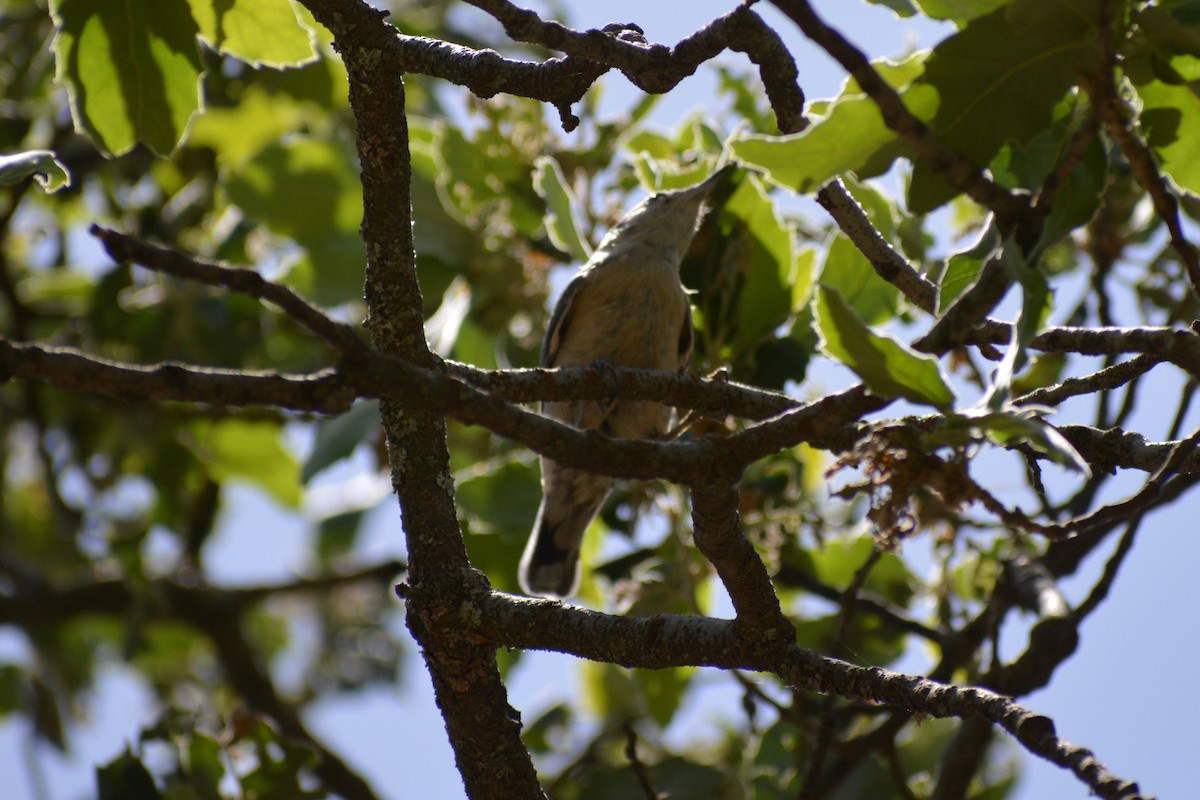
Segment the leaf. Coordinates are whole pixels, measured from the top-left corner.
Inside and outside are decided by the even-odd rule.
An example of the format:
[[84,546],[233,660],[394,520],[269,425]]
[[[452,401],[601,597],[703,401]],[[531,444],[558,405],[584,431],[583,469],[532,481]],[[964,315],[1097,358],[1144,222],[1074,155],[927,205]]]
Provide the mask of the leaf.
[[298,508],[301,498],[300,469],[295,459],[281,441],[281,429],[277,424],[230,419],[198,426],[195,449],[212,478],[219,482],[230,479],[240,480],[256,485],[281,504],[290,508]]
[[925,15],[933,19],[950,20],[961,23],[989,13],[1009,3],[1011,0],[914,0]]
[[1178,0],[1143,7],[1135,10],[1136,29],[1135,35],[1144,38],[1158,48],[1166,50],[1168,54],[1186,54],[1200,57],[1200,3],[1195,0]]
[[300,25],[295,12],[287,0],[188,0],[202,40],[222,54],[229,55],[253,66],[284,67],[299,66],[317,60],[314,34]]
[[1142,100],[1143,108],[1140,119],[1146,134],[1146,140],[1161,161],[1162,170],[1181,188],[1195,194],[1200,194],[1200,160],[1195,157],[1200,148],[1200,89],[1195,82],[1172,84],[1157,80],[1136,85],[1137,93]]
[[457,483],[455,496],[460,507],[472,521],[472,530],[477,533],[488,532],[505,532],[515,539],[523,538],[532,527],[541,497],[541,489],[537,475],[531,464],[515,460],[511,460],[475,472]]
[[1061,433],[1041,417],[1054,410],[1040,406],[1015,407],[1005,403],[999,410],[970,412],[947,415],[944,431],[939,431],[928,440],[928,445],[949,444],[961,444],[986,438],[1004,447],[1010,447],[1024,443],[1056,463],[1078,471],[1086,477],[1092,476],[1089,464]]
[[358,509],[331,515],[320,520],[317,530],[317,539],[315,549],[318,557],[324,562],[346,555],[352,550],[358,536],[364,514],[363,510]]
[[967,249],[950,256],[938,281],[938,294],[935,314],[941,317],[957,298],[976,282],[985,264],[999,251],[1001,240],[996,225],[989,223],[981,232],[976,242]]
[[695,668],[682,667],[650,670],[631,670],[609,663],[584,662],[581,666],[582,698],[585,704],[603,720],[622,721],[648,715],[664,728],[670,722],[687,687],[695,673]]
[[224,756],[224,749],[218,741],[212,737],[199,732],[192,732],[186,741],[186,776],[189,787],[193,789],[201,800],[221,800],[220,784],[225,775]]
[[544,223],[548,235],[555,247],[569,254],[580,263],[585,262],[591,257],[591,250],[580,230],[574,210],[573,200],[558,162],[550,156],[541,156],[535,161],[534,188],[546,204]]
[[56,78],[67,86],[73,120],[100,149],[113,156],[126,153],[140,141],[162,156],[170,153],[182,138],[190,116],[200,107],[199,83],[202,70],[196,39],[198,29],[185,0],[165,0],[138,4],[134,12],[126,0],[52,0],[51,9],[57,32],[51,46],[56,58]]
[[32,150],[6,156],[0,156],[0,185],[8,186],[17,184],[32,176],[42,189],[51,194],[71,185],[71,175],[65,166],[58,159],[52,150]]
[[265,225],[276,233],[291,238],[307,250],[309,272],[293,270],[288,276],[289,283],[306,282],[301,289],[322,305],[335,305],[361,297],[365,257],[358,231],[363,211],[356,156],[345,144],[297,136],[280,143],[270,144],[234,173],[223,176],[228,196],[252,219]]
[[900,397],[915,403],[930,405],[944,411],[953,406],[954,396],[941,374],[936,359],[917,353],[894,339],[874,333],[861,321],[837,291],[822,287],[814,297],[815,323],[820,339],[819,348],[830,357],[846,365],[862,378],[873,393],[886,398]]
[[862,252],[839,230],[826,248],[825,259],[818,277],[818,286],[836,291],[867,325],[883,324],[894,317],[898,305],[899,290],[879,276]]
[[917,13],[917,9],[913,4],[912,0],[868,0],[873,4],[880,5],[888,8],[894,12],[898,17],[904,18],[913,16]]
[[23,668],[14,663],[5,662],[0,664],[0,720],[4,719],[13,713],[21,710],[25,704],[25,698],[30,680]]
[[[1100,57],[1096,30],[1099,0],[1015,0],[1010,4],[969,22],[962,30],[938,44],[929,57],[920,83],[934,88],[941,100],[929,126],[943,142],[982,167],[988,164],[1006,141],[1024,142],[1051,125],[1054,108],[1076,81],[1079,71],[1097,67]],[[916,162],[908,195],[908,209],[917,214],[930,212],[959,193],[923,161]]]
[[189,145],[211,147],[216,153],[218,162],[223,169],[236,169],[263,150],[267,145],[280,139],[284,134],[298,129],[306,117],[299,102],[284,94],[273,94],[256,85],[251,85],[243,92],[236,105],[229,107],[208,108],[194,120],[189,132]]
[[349,411],[337,417],[319,421],[315,427],[315,435],[312,450],[300,473],[300,480],[305,484],[328,467],[350,456],[380,425],[379,405],[377,400],[363,400],[354,404]]
[[776,206],[755,175],[740,184],[722,208],[723,219],[726,214],[737,219],[749,245],[746,265],[742,272],[743,282],[738,300],[737,339],[734,347],[739,351],[751,347],[785,320],[791,311],[791,294],[787,282],[795,273],[795,246],[793,229],[781,220]]
[[97,800],[162,800],[162,796],[149,772],[142,762],[128,748],[110,763],[96,767]]
[[[782,136],[750,134],[730,139],[730,146],[735,157],[740,161],[764,171],[773,183],[800,193],[813,191],[835,176],[851,171],[863,179],[885,173],[896,158],[906,152],[895,133],[886,126],[875,102],[861,92],[857,84],[849,81],[821,119],[801,133]],[[921,71],[926,53],[917,53],[900,62],[878,61],[872,63],[890,85],[901,90],[901,96],[909,110],[922,121],[933,119],[938,107],[938,93],[930,87],[912,81]]]

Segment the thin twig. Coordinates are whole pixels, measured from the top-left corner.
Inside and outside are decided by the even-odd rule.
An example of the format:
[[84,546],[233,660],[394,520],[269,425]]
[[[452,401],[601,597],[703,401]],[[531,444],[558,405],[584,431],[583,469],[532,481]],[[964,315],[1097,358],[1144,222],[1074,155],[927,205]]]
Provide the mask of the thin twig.
[[636,782],[646,800],[662,800],[667,796],[656,791],[651,783],[646,767],[639,758],[637,751],[638,736],[631,723],[626,722],[622,727],[625,737],[625,745],[624,752]]
[[1112,17],[1111,0],[1100,0],[1099,42],[1104,63],[1102,74],[1089,77],[1084,83],[1098,108],[1107,130],[1116,140],[1126,158],[1139,185],[1148,192],[1156,210],[1166,226],[1173,246],[1185,267],[1191,282],[1192,291],[1200,295],[1200,252],[1187,238],[1180,221],[1178,201],[1161,174],[1149,147],[1141,136],[1135,132],[1131,112],[1120,97],[1115,81],[1118,59],[1112,38]]
[[130,236],[92,224],[89,230],[103,245],[110,256],[119,263],[134,262],[148,269],[198,283],[220,287],[255,298],[271,302],[304,327],[319,337],[342,355],[361,351],[366,345],[352,327],[334,320],[283,285],[269,280],[253,269],[233,268],[187,256],[175,250],[148,244]]
[[934,284],[919,274],[891,245],[872,224],[861,207],[837,178],[817,192],[816,201],[826,209],[842,231],[864,255],[880,277],[895,286],[917,307],[931,314],[935,311],[937,290]]

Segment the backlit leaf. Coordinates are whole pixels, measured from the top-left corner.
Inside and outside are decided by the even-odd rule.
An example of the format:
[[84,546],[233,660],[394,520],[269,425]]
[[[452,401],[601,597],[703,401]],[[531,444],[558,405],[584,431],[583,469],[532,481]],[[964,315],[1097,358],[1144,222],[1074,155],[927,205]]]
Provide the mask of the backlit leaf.
[[171,152],[182,137],[190,116],[199,108],[201,66],[196,38],[198,30],[186,0],[161,0],[132,6],[125,0],[54,0],[50,6],[58,30],[52,45],[56,60],[56,77],[68,87],[73,119],[98,147],[112,155],[124,154],[140,141],[162,156]]
[[830,357],[846,365],[862,378],[872,392],[883,397],[900,397],[912,402],[946,410],[953,406],[954,396],[941,374],[936,359],[917,353],[894,339],[872,332],[858,317],[837,291],[821,287],[814,297],[815,322],[820,338],[819,348]]

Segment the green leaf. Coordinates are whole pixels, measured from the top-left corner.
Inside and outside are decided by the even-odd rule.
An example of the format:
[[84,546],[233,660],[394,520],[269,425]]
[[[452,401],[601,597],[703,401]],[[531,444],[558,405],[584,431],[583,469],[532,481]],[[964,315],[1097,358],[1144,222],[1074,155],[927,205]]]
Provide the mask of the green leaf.
[[868,325],[883,324],[894,317],[898,305],[899,290],[879,276],[862,252],[839,230],[826,249],[825,260],[818,278],[818,286],[835,290]]
[[[751,134],[730,139],[733,155],[740,161],[764,171],[773,183],[800,193],[806,193],[818,188],[833,177],[851,171],[864,179],[885,173],[896,158],[906,152],[895,133],[886,126],[875,102],[865,95],[851,80],[829,107],[824,117],[801,133],[782,136]],[[900,62],[878,61],[872,63],[888,83],[899,90],[906,106],[915,116],[924,121],[932,120],[938,108],[938,93],[930,87],[913,81],[921,72],[925,53],[917,53]]]
[[1043,419],[1043,415],[1054,412],[1050,408],[1039,406],[1016,407],[1006,403],[996,410],[984,411],[978,407],[967,412],[947,415],[943,429],[922,438],[928,447],[944,445],[962,446],[985,438],[1001,446],[1010,447],[1020,444],[1026,444],[1056,463],[1078,471],[1087,477],[1091,476],[1090,465],[1055,427]]
[[[943,142],[982,167],[988,164],[1006,141],[1025,142],[1051,124],[1055,107],[1076,81],[1080,71],[1096,67],[1100,57],[1096,32],[1099,0],[1017,0],[969,23],[962,30],[938,44],[929,57],[921,83],[935,88],[941,101],[929,126]],[[923,161],[916,162],[908,197],[908,208],[917,214],[930,212],[958,193]]]
[[904,18],[914,16],[918,11],[911,0],[868,0],[873,4],[880,5],[888,8],[894,12],[898,17]]
[[250,218],[263,224],[276,233],[291,238],[308,251],[307,270],[294,269],[287,279],[322,305],[336,305],[362,296],[365,256],[358,231],[363,211],[356,155],[348,146],[342,143],[293,136],[285,142],[269,145],[234,173],[225,176],[225,188],[229,196]]
[[243,92],[236,105],[229,107],[208,108],[194,120],[189,133],[189,145],[211,147],[216,153],[218,162],[223,169],[236,169],[287,133],[298,129],[306,117],[299,102],[284,94],[272,94],[253,84]]
[[695,669],[686,667],[649,670],[630,670],[613,664],[585,662],[581,665],[582,699],[590,709],[604,720],[621,721],[648,715],[664,728],[669,723],[687,687],[695,673]]
[[186,758],[185,769],[188,785],[197,795],[200,800],[221,800],[220,784],[225,775],[224,756],[224,749],[220,743],[212,737],[199,732],[192,732],[186,742]]
[[[788,560],[799,562],[794,564],[797,568],[816,577],[824,583],[837,589],[845,589],[850,585],[856,573],[868,559],[875,546],[874,538],[868,534],[827,539],[819,549],[790,548],[786,551]],[[879,558],[867,577],[864,588],[899,606],[905,606],[914,596],[918,581],[898,555],[884,552]]]
[[523,538],[532,527],[541,497],[541,487],[532,465],[518,460],[510,460],[475,472],[458,481],[455,495],[460,507],[472,521],[472,528],[475,533],[504,531],[516,538]]
[[100,149],[111,155],[122,155],[140,141],[162,156],[171,152],[182,138],[189,119],[199,106],[199,83],[202,70],[196,43],[197,27],[185,0],[165,0],[138,4],[135,11],[126,0],[52,0],[51,11],[58,31],[51,46],[56,58],[56,78],[67,86],[73,119]]
[[547,233],[554,246],[570,255],[579,262],[585,262],[590,258],[591,249],[580,231],[575,213],[573,200],[558,162],[550,156],[540,156],[535,163],[534,186],[538,194],[546,203],[544,222]]
[[740,351],[754,345],[786,319],[792,308],[791,293],[787,282],[797,271],[793,229],[782,221],[774,203],[756,176],[752,175],[740,184],[722,208],[722,215],[728,214],[739,221],[748,247],[742,272],[743,282],[738,301],[737,338],[734,349]]
[[287,0],[188,0],[202,40],[219,52],[255,66],[283,67],[298,66],[316,60],[315,35],[300,25],[295,12]]
[[917,353],[894,339],[874,333],[861,321],[837,291],[822,287],[814,297],[815,323],[820,339],[819,348],[830,357],[846,365],[862,378],[873,393],[886,398],[900,397],[914,403],[931,405],[940,410],[947,410],[953,406],[954,396],[942,376],[936,358]]
[[22,709],[25,705],[25,696],[28,690],[29,679],[26,674],[24,669],[17,664],[5,662],[0,664],[0,719],[3,719],[13,713]]
[[646,155],[655,160],[671,160],[677,157],[678,153],[677,147],[668,135],[650,128],[643,128],[623,139],[622,146],[629,152],[635,155]]
[[1180,54],[1200,56],[1200,3],[1195,0],[1176,0],[1172,2],[1161,2],[1135,10],[1135,35],[1144,38],[1161,51],[1165,50],[1167,55]]
[[162,796],[149,772],[140,760],[127,748],[123,753],[109,763],[96,768],[96,776],[98,800],[162,800]]
[[335,418],[319,421],[316,426],[313,448],[301,471],[300,480],[306,484],[315,476],[328,467],[350,456],[358,446],[373,432],[378,429],[380,422],[378,400],[363,400],[354,404],[349,411]]
[[301,498],[300,469],[294,457],[284,446],[281,440],[281,429],[277,424],[230,419],[198,426],[195,449],[213,479],[219,482],[230,479],[240,480],[256,485],[281,504],[290,508],[298,508]]
[[42,189],[48,193],[53,193],[72,184],[69,171],[58,159],[52,150],[31,150],[7,156],[0,156],[0,185],[8,186],[17,184],[32,176]]
[[925,15],[933,19],[950,20],[961,23],[989,13],[1009,3],[1011,0],[915,0]]
[[343,556],[351,551],[357,539],[364,513],[361,508],[325,517],[320,520],[317,529],[316,554],[324,562]]
[[942,316],[959,296],[975,283],[988,260],[995,256],[1000,247],[1001,241],[999,233],[994,224],[988,224],[982,231],[976,242],[967,249],[950,256],[938,281],[938,294],[935,314]]
[[1146,141],[1159,157],[1162,169],[1179,187],[1194,194],[1200,194],[1200,159],[1195,158],[1200,149],[1200,87],[1194,82],[1170,84],[1157,79],[1135,86],[1143,104],[1140,120],[1146,134]]

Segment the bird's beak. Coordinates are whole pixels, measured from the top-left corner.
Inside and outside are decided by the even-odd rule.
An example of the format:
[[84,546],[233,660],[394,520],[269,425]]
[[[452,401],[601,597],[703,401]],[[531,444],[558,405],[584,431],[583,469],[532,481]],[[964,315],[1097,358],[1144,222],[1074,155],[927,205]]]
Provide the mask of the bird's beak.
[[715,172],[699,184],[681,191],[682,193],[701,202],[706,200],[715,187],[729,174],[736,169],[736,164],[730,163]]

